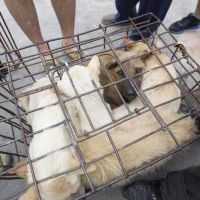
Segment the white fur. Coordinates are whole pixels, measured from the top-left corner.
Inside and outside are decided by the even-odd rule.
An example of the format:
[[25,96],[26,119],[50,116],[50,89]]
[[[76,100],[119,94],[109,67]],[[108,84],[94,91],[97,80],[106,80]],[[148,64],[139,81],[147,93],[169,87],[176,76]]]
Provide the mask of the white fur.
[[[41,130],[44,130],[34,136],[30,144],[29,151],[31,160],[36,159],[48,153],[52,153],[43,158],[33,162],[33,167],[35,176],[38,181],[56,174],[61,173],[74,167],[74,164],[70,162],[72,160],[72,156],[75,156],[72,147],[59,151],[58,149],[62,148],[70,144],[71,142],[69,135],[64,125],[60,125],[53,128],[47,128],[57,123],[61,122],[65,119],[59,104],[52,106],[49,105],[57,102],[58,100],[56,95],[52,88],[47,90],[33,94],[27,97],[23,97],[20,102],[27,112],[38,108],[45,107],[41,110],[32,112],[27,115],[27,119],[34,132]],[[83,190],[80,181],[80,176],[75,175],[73,172],[69,174],[60,176],[56,178],[45,181],[39,185],[39,188],[42,199],[49,200],[63,200],[74,194]],[[96,92],[80,98],[83,100],[83,104],[87,104],[86,107],[96,129],[97,128],[111,121],[110,117],[106,111],[103,102]],[[69,74],[79,94],[90,91],[95,88],[94,87],[88,71],[89,70],[82,66],[75,66],[69,70]],[[62,80],[57,82],[59,88],[68,98],[74,96],[75,92],[66,73],[63,76]],[[80,109],[80,103],[76,100],[68,104],[66,103],[71,113],[73,120],[78,120],[73,118],[73,117],[78,117],[73,112],[78,113],[77,109]],[[80,113],[80,124],[76,124],[80,130],[89,130],[89,124],[85,125],[87,120],[82,110]],[[47,78],[43,78],[35,83],[30,89],[35,89],[50,83]],[[31,174],[30,167],[28,167],[28,183],[32,183],[33,179]],[[20,198],[24,199],[26,195],[25,195]],[[96,114],[93,110],[98,111]]]
[[[108,111],[103,103],[104,101],[102,95],[102,100],[100,97],[101,91],[99,95],[97,91],[94,92],[85,95],[81,97],[80,98],[90,120],[91,120],[92,126],[96,129],[102,127],[111,122],[111,119],[109,115],[108,110],[111,112],[110,107],[106,102],[105,104],[107,105]],[[97,87],[100,86],[99,82],[100,66],[99,60],[97,56],[94,56],[91,60],[89,64],[89,68],[81,67],[80,66],[79,73],[77,73],[78,69],[73,67],[70,71],[70,75],[73,76],[74,81],[73,83],[77,91],[78,95],[80,95],[93,90],[96,88],[93,84],[92,81],[91,76]],[[77,98],[72,102],[76,105],[75,106],[78,111],[79,121],[81,128],[82,132],[85,131],[89,131],[93,130],[85,113],[79,100]],[[66,73],[63,76],[62,80],[58,83],[58,87],[61,92],[66,95],[70,97],[72,97],[76,96],[76,95],[69,78]],[[68,110],[72,116],[74,111],[70,111],[72,107],[68,107]],[[88,72],[89,69],[90,75]]]
[[[38,108],[45,107],[41,110],[35,111],[27,115],[27,119],[32,128],[34,132],[41,130],[43,131],[35,135],[30,143],[29,152],[31,160],[39,158],[39,157],[49,153],[52,153],[37,161],[33,162],[33,167],[36,180],[40,180],[59,173],[63,172],[69,168],[69,162],[71,158],[71,154],[69,149],[58,151],[58,149],[65,147],[71,143],[70,138],[67,131],[63,124],[52,128],[47,128],[64,120],[64,116],[59,105],[49,106],[49,105],[57,102],[58,100],[56,95],[52,88],[44,91],[31,95],[22,99],[21,104],[27,98],[28,103],[28,107],[26,107],[26,111],[31,111]],[[65,199],[73,193],[73,191],[77,192],[81,185],[80,182],[80,178],[72,174],[68,176],[64,176],[49,180],[39,184],[39,188],[42,199],[51,200],[52,199],[60,200]],[[35,89],[50,83],[47,78],[43,78],[34,84],[31,89]],[[53,192],[55,185],[59,181],[64,184],[58,187],[59,194]],[[28,183],[32,183],[33,179],[29,166],[28,171]],[[65,188],[71,185],[72,192],[68,193]],[[53,153],[50,152],[56,151]]]
[[[136,117],[110,130],[110,135],[117,149],[121,149],[118,152],[126,170],[134,169],[135,167],[139,167],[142,163],[148,162],[157,157],[165,154],[171,150],[176,148],[175,144],[168,132],[164,130],[158,132],[126,148],[122,148],[131,142],[133,142],[140,138],[157,129],[160,128],[160,124],[150,112],[146,112],[146,113]],[[103,158],[88,166],[92,168],[92,170],[87,170],[94,185],[98,186],[104,183],[123,174],[120,164],[115,154],[107,134],[108,133],[102,133],[79,143],[80,148],[86,161],[91,161],[106,156]],[[151,103],[154,105],[161,103],[173,98],[180,96],[180,92],[174,83],[171,83],[166,86],[161,86],[145,93]],[[182,143],[193,137],[196,129],[194,122],[191,118],[186,118],[170,126],[178,141]],[[162,69],[159,70],[150,72],[145,75],[142,85],[142,89],[144,89],[163,82],[171,80],[167,73]],[[180,99],[162,107],[157,110],[167,123],[185,115],[183,114],[178,114],[177,111],[180,103]],[[73,173],[75,180],[82,180],[82,184],[85,188],[89,187],[88,183],[84,174],[75,172]],[[123,105],[113,111],[114,118],[118,118],[126,113]],[[155,68],[158,64],[153,57],[146,61],[147,66],[146,71],[150,69]],[[73,163],[73,166],[79,166],[80,164],[73,151],[69,152],[69,157],[71,157],[70,163]],[[130,108],[132,109],[143,106],[142,105],[141,101],[137,98],[130,103]],[[58,83],[58,87],[66,95],[70,89],[63,83],[68,79],[65,78],[61,84],[61,88]],[[101,111],[101,117],[97,116],[96,120],[101,121],[103,115],[107,116],[107,112]],[[66,190],[75,192],[76,189],[72,183]],[[173,66],[169,66],[169,70],[173,77],[175,76],[175,72]],[[85,91],[85,86],[81,85],[77,85],[78,91]],[[87,109],[90,109],[90,101],[85,100],[84,103],[88,105]],[[81,81],[84,77],[76,75],[77,79]],[[165,56],[161,58],[165,63]],[[70,175],[64,175],[70,179],[71,179]],[[81,123],[81,127],[84,127],[85,125]],[[80,117],[81,121],[85,117]],[[96,94],[93,99],[97,98]],[[66,164],[62,161],[63,166]],[[97,77],[94,73],[93,77]],[[100,104],[98,100],[96,104]],[[85,128],[89,128],[87,124]],[[98,112],[95,108],[96,114]],[[54,162],[58,162],[55,159]]]
[[[177,78],[176,72],[173,66],[173,65],[170,64],[166,66],[165,70],[164,67],[158,67],[161,66],[161,65],[155,56],[151,55],[146,61],[146,67],[144,71],[145,72],[143,78],[143,80],[141,86],[141,90],[143,91],[149,88],[156,86],[158,86],[145,92],[146,96],[153,106],[155,106],[173,99],[176,98],[180,97],[180,91],[176,84],[172,81],[172,80]],[[176,100],[157,109],[157,111],[161,112],[160,114],[164,111],[166,115],[166,112],[173,113],[178,111],[181,99],[180,98]],[[129,106],[132,111],[136,108],[141,108],[144,106],[139,97],[138,97],[132,101],[129,105]],[[115,109],[113,112],[115,118],[119,118],[119,117],[124,115],[127,112],[124,106],[120,106],[120,107]],[[166,54],[162,53],[158,53],[157,56],[161,61],[163,65],[169,63],[170,63],[170,61]],[[157,85],[164,83],[165,83],[164,85],[160,86]],[[171,81],[173,82],[167,83],[170,81]]]
[[[111,130],[111,136],[117,148],[120,149],[119,154],[123,162],[125,169],[129,170],[141,166],[142,163],[148,162],[157,157],[163,155],[176,148],[176,145],[172,138],[167,130],[160,131],[128,147],[123,149],[123,147],[150,133],[160,128],[160,125],[157,120],[151,112],[146,112],[146,113],[138,116],[123,123]],[[109,180],[123,174],[119,163],[114,155],[105,158],[96,163],[97,170],[90,175],[91,179],[96,186],[105,183]],[[84,154],[87,160],[92,160],[107,154],[113,152],[112,147],[106,135],[107,134],[101,134],[94,138],[83,142],[82,145],[84,150]],[[162,68],[148,72],[148,71],[154,69],[159,65],[157,59],[152,55],[146,62],[146,70],[147,72],[144,76],[141,88],[144,89],[172,80],[171,79],[167,72]],[[158,87],[146,92],[145,93],[149,100],[154,106],[180,96],[180,91],[174,82]],[[188,117],[170,126],[170,128],[176,137],[179,143],[181,144],[191,138],[194,137],[196,129],[194,122],[190,117]],[[180,99],[179,99],[156,109],[167,124],[168,123],[184,116],[182,113],[176,113],[180,105]],[[113,110],[113,114],[115,118],[122,116],[127,113],[123,105],[122,106]],[[132,110],[136,108],[141,108],[142,104],[138,97],[131,102],[129,106]],[[176,73],[173,65],[168,65],[167,69],[173,78],[176,78]],[[164,64],[169,63],[169,60],[164,53],[158,55],[163,63]],[[85,187],[88,187],[86,180],[85,183],[84,181]],[[91,148],[94,153],[91,153]]]

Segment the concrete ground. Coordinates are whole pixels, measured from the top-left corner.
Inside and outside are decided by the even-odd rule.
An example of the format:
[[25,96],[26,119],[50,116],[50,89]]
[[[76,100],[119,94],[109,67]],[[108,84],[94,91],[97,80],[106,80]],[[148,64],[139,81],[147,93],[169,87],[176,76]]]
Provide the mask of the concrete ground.
[[[78,33],[98,27],[102,16],[110,13],[115,12],[114,0],[77,0],[76,21],[76,25],[75,32]],[[174,157],[164,166],[159,169],[159,170],[148,175],[148,178],[156,178],[169,171],[180,169],[195,165],[200,164],[200,147],[199,149],[200,142],[193,145],[188,149],[180,153]],[[61,33],[54,13],[49,0],[35,0],[36,7],[38,11],[42,30],[44,38],[47,39],[55,38],[61,36]],[[181,1],[173,1],[172,5],[170,9],[164,22],[168,27],[171,23],[185,16],[190,12],[194,11],[197,0],[191,0],[190,1],[184,0]],[[186,46],[191,54],[200,65],[200,56],[199,58],[200,50],[199,46],[200,42],[200,30],[192,30],[176,36],[179,40],[183,41]],[[30,44],[30,42],[17,25],[8,11],[5,5],[3,0],[0,0],[0,10],[5,18],[18,46],[21,47]],[[112,188],[98,193],[88,198],[88,199],[93,200],[93,199],[98,200],[121,200],[125,199],[121,195],[120,188]],[[0,200],[5,199],[5,195],[9,188],[6,184],[0,184]],[[16,186],[20,182],[16,182]]]
[[[78,33],[98,27],[98,23],[99,24],[103,15],[115,12],[114,0],[100,0],[102,1],[94,0],[93,1],[87,0],[77,0],[76,18],[75,33]],[[39,17],[44,39],[50,39],[55,38],[61,36],[60,28],[59,28],[55,14],[51,6],[50,0],[34,0]],[[186,1],[173,1],[173,2],[163,23],[168,27],[172,23],[177,20],[185,16],[189,13],[194,11],[196,4],[197,0]],[[24,46],[31,43],[28,39],[23,33],[15,22],[12,17],[9,13],[5,5],[3,0],[0,0],[0,10],[5,18],[10,28],[19,47]],[[183,41],[194,56],[197,60],[199,49],[198,45],[200,42],[200,30],[192,30],[184,33],[180,35],[177,35],[177,38]]]

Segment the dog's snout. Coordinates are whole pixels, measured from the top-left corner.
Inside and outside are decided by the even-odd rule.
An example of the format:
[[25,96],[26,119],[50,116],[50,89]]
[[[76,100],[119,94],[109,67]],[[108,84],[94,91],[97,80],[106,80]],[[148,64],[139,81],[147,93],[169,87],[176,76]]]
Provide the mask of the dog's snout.
[[134,89],[130,83],[129,81],[125,81],[123,84],[122,91],[123,96],[126,102],[128,103],[132,101],[137,95]]
[[128,87],[125,93],[125,98],[127,102],[131,102],[136,96],[136,93],[134,89],[130,86],[131,87]]
[[130,102],[136,97],[136,93],[133,91],[131,91],[131,92],[127,94],[126,99],[127,97],[128,102]]

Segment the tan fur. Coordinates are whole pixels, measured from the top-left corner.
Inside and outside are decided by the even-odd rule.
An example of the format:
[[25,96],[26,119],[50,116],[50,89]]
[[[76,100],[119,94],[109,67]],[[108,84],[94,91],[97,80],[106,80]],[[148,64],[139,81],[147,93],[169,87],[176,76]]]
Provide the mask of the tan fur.
[[[110,130],[109,134],[118,150],[119,155],[126,170],[131,170],[141,166],[142,164],[147,163],[177,148],[176,145],[167,129],[164,128],[148,136],[151,132],[156,130],[161,127],[157,120],[151,112],[147,112],[125,122]],[[122,170],[107,134],[108,133],[102,133],[79,143],[84,159],[88,162],[96,161],[88,166],[94,169],[88,172],[94,186],[98,186],[106,183],[110,180],[124,174]],[[167,124],[180,118],[185,117],[179,121],[169,126],[170,129],[174,134],[180,144],[182,144],[195,136],[197,129],[195,125],[194,120],[181,113],[177,113],[180,104],[180,100],[175,101],[157,108],[157,110]],[[180,92],[174,82],[152,89],[146,92],[145,94],[149,100],[154,106],[176,97],[180,97]],[[171,79],[164,69],[159,69],[157,70],[149,71],[144,77],[141,88],[144,89],[170,80]],[[156,58],[153,55],[145,60],[145,71],[155,68],[159,64]],[[121,106],[113,110],[113,115],[115,119],[126,114],[124,106]],[[143,106],[139,98],[135,98],[129,105],[132,110],[139,107],[139,108]],[[84,174],[79,171],[74,173],[78,176],[82,175],[82,185],[85,188],[89,188],[87,180]],[[71,163],[72,167],[78,167],[80,164],[75,154],[72,157]],[[165,54],[159,53],[158,54],[163,63],[170,62],[169,61]],[[137,53],[140,53],[139,48],[135,43],[134,46],[129,46],[129,50],[133,51],[137,47]],[[175,76],[173,66],[168,66],[168,70]],[[143,138],[140,142],[136,140]],[[143,51],[144,44],[142,45],[142,53]]]
[[31,186],[26,192],[26,193],[23,194],[20,198],[20,200],[37,200],[36,189],[35,191],[35,186]]
[[[176,148],[175,143],[167,131],[160,131],[149,137],[139,142],[119,151],[119,154],[126,170],[130,170],[140,166],[142,164],[165,154],[171,150]],[[154,123],[145,124],[141,124],[141,119],[132,120],[133,129],[129,131],[124,126],[124,131],[119,125],[119,130],[116,129],[110,133],[112,137],[116,147],[119,149],[128,144],[135,141],[143,136],[147,135],[151,130],[155,130],[155,126],[159,127],[158,123],[154,122]],[[107,182],[107,181],[120,175],[122,175],[122,171],[116,156],[112,155],[95,163],[97,170],[90,175],[95,185],[96,186],[100,185]],[[113,150],[110,144],[106,135],[101,134],[95,138],[86,141],[81,144],[82,150],[86,159],[90,161],[101,157],[114,151]],[[172,126],[171,125],[171,129],[174,133],[179,142],[182,143],[190,138],[194,136],[196,129],[194,122],[191,118],[187,118]],[[171,116],[164,116],[168,121],[173,120]],[[146,120],[148,120],[153,116],[146,115]],[[176,118],[184,115],[177,114],[177,116],[174,114]],[[85,180],[86,187],[88,187],[87,183]],[[101,146],[98,144],[101,143]],[[137,123],[140,122],[140,124]]]
[[[105,86],[115,81],[119,81],[126,76],[124,74],[120,75],[117,71],[123,73],[121,68],[114,58],[111,54],[107,54],[99,56],[101,62],[100,75],[99,79],[101,86]],[[135,58],[136,59],[131,58],[137,55],[133,52],[121,51],[115,51],[116,54],[122,63],[123,66],[126,71],[135,81],[138,87],[140,88],[142,81],[142,77],[141,75],[136,77],[137,73],[137,69],[140,73],[142,72],[144,68],[144,64],[141,59]],[[116,90],[114,84],[113,86],[109,86],[104,88],[104,93],[103,91],[105,101],[109,103],[111,105],[111,109],[119,106],[123,104],[123,102]],[[130,89],[132,89],[132,87],[130,86],[128,81],[122,81],[124,82],[119,82],[116,86],[121,94],[122,96],[126,97],[126,94],[122,95],[126,89],[126,87],[131,87]],[[134,95],[132,99],[138,95],[134,91]],[[128,61],[122,62],[127,59],[129,59]],[[109,74],[111,81],[109,78],[107,74]]]
[[[160,125],[151,112],[147,112],[116,127],[111,132],[111,136],[116,146],[119,150],[119,154],[124,164],[125,169],[129,170],[140,166],[145,163],[165,154],[173,149],[177,148],[175,143],[167,130],[158,131],[152,135],[124,149],[123,146],[127,145],[150,133],[150,132],[160,128]],[[91,177],[95,185],[100,185],[117,176],[122,175],[122,171],[116,156],[112,155],[95,163],[98,170],[92,173]],[[109,153],[113,152],[112,146],[110,144],[106,135],[100,134],[95,138],[85,141],[81,145],[85,156],[88,160],[96,159]],[[154,106],[180,96],[180,92],[174,82],[172,82],[150,90],[145,93]],[[194,137],[197,130],[193,119],[189,117],[182,119],[169,127],[174,134],[180,144]],[[177,112],[180,104],[180,100],[177,100],[156,109],[167,124],[177,119],[184,117],[185,115]],[[144,83],[141,87],[144,89],[171,80],[171,78],[165,70],[162,67],[161,69],[150,71],[144,77]],[[156,67],[160,64],[154,55],[152,55],[145,59],[146,71],[150,70]],[[128,43],[130,51],[137,51],[138,54],[143,53],[146,47],[148,51],[148,46],[142,44],[141,52],[140,49],[140,43],[132,45],[129,40]],[[137,98],[130,103],[130,108],[134,109],[143,106],[139,98]],[[124,107],[122,106],[113,110],[114,117],[118,118],[120,116],[124,114]],[[163,64],[169,63],[170,61],[166,55],[157,51],[156,54],[160,59]],[[173,66],[169,65],[167,69],[174,79],[176,75]],[[91,153],[90,149],[92,149],[95,154]],[[85,180],[86,187],[88,186]]]

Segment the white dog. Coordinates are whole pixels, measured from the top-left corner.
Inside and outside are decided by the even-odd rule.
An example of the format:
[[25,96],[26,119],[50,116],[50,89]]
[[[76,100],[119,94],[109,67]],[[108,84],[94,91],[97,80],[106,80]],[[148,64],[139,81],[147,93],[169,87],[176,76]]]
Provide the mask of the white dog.
[[[161,126],[157,120],[151,112],[147,111],[147,112],[125,122],[110,130],[109,133],[102,131],[102,133],[82,141],[79,144],[80,149],[86,162],[91,162],[87,170],[94,186],[99,186],[123,174],[122,168],[126,169],[127,171],[139,167],[143,164],[167,153],[176,148],[176,144],[168,132],[168,130]],[[156,109],[167,124],[179,118],[184,117],[183,119],[170,125],[170,128],[180,144],[195,136],[196,128],[194,121],[189,117],[184,116],[184,114],[177,113],[181,100],[177,99]],[[174,79],[176,76],[173,66],[167,66],[168,73],[163,69],[156,69],[158,62],[155,57],[151,56],[146,61],[146,73],[143,79],[142,88],[143,90],[161,83],[171,81],[171,77],[169,76],[168,71]],[[145,92],[148,99],[154,106],[172,99],[180,97],[180,92],[174,81]],[[61,180],[63,193],[67,193],[66,197],[73,193],[78,193],[81,186],[85,188],[90,188],[87,179],[82,170],[77,170],[72,173],[59,177],[67,180],[66,183]],[[62,163],[64,168],[67,169],[80,166],[80,162],[72,149],[67,150],[67,155],[68,163],[63,160],[60,164],[54,157],[54,162],[58,162],[58,166]],[[66,83],[58,83],[59,90],[66,96],[73,96],[75,94],[72,89],[67,87]],[[113,111],[114,118],[118,118],[127,113],[123,105]],[[50,187],[41,192],[41,194],[50,191],[55,193],[51,196],[54,196],[56,200],[61,192],[59,187],[54,187],[54,190]],[[130,109],[141,108],[143,105],[138,97],[130,103]],[[98,67],[94,69],[90,66],[89,69],[93,78],[98,86]],[[105,115],[109,123],[110,120],[106,110],[101,112],[101,116],[97,116],[96,120],[101,121]],[[164,64],[169,61],[164,54],[158,54]],[[74,82],[77,82],[83,76],[78,76],[74,74]],[[82,131],[82,127],[91,130],[86,122],[86,127],[84,123],[80,122]],[[118,155],[116,155],[112,146],[113,142],[118,150]],[[75,107],[80,107],[79,102],[75,100]],[[117,157],[119,156],[124,166],[122,166]],[[136,141],[144,136],[148,136],[140,141]],[[92,66],[100,66],[96,58],[96,65]],[[135,46],[131,46],[131,49],[134,50]],[[83,116],[80,108],[80,116]],[[96,107],[100,102],[98,99]],[[85,116],[78,119],[83,120]],[[137,47],[137,52],[141,49]],[[70,95],[69,95],[69,91],[73,91]],[[87,104],[86,99],[83,104]],[[96,99],[97,95],[93,98]],[[63,80],[67,80],[65,77]],[[42,168],[44,164],[40,166]],[[149,72],[148,70],[153,70]]]
[[[64,121],[65,119],[59,104],[51,106],[49,105],[57,103],[58,99],[53,89],[47,89],[47,90],[32,94],[32,95],[21,98],[20,103],[29,114],[27,116],[28,123],[32,126],[33,132],[42,131],[34,135],[29,148],[29,152],[35,177],[36,180],[39,181],[73,168],[74,166],[72,157],[75,156],[72,146],[61,150],[59,150],[71,144],[71,138],[64,124],[59,125],[52,128],[50,127]],[[79,194],[83,193],[84,191],[80,181],[81,177],[76,175],[72,172],[72,173],[54,178],[41,182],[38,186],[39,191],[42,199],[49,200],[64,200],[69,197],[71,197],[74,193]],[[81,97],[84,104],[88,103],[85,105],[94,127],[98,128],[111,121],[110,117],[100,97],[97,92]],[[69,70],[69,74],[79,94],[94,90],[95,88],[90,77],[88,69],[82,66],[74,66]],[[76,125],[79,130],[84,130],[89,131],[90,129],[87,119],[83,111],[80,107],[80,104],[78,100],[74,100],[69,103],[65,103],[72,117],[73,121],[80,122]],[[66,72],[63,76],[62,80],[57,82],[59,90],[62,92],[64,91],[65,97],[72,98],[75,94],[74,89]],[[32,187],[19,199],[36,199],[36,191],[34,187]],[[47,78],[43,78],[35,83],[30,89],[35,89],[50,83]],[[28,168],[28,183],[32,183],[33,179],[30,166]],[[35,111],[33,110],[40,108],[42,109]],[[98,60],[98,56],[93,58]],[[98,111],[97,114],[93,110]],[[33,161],[35,159],[39,159],[40,160]],[[88,168],[89,171],[93,169]]]

